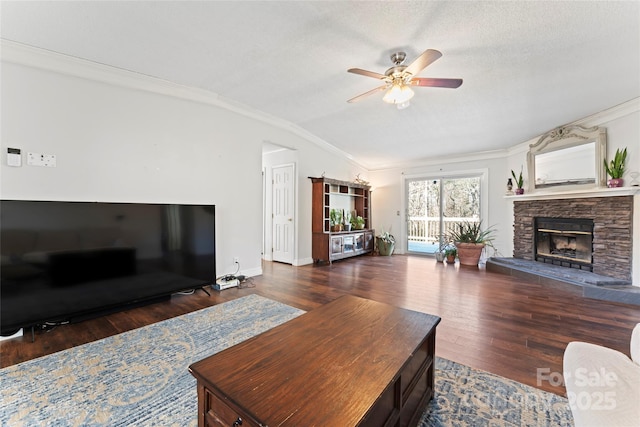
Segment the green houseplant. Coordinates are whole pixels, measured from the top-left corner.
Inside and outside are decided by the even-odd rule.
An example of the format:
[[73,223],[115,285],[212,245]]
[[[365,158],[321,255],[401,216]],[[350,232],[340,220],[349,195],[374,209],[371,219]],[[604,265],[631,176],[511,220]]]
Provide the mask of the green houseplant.
[[352,215],[350,211],[344,211],[343,216],[343,227],[345,231],[351,231],[352,223],[351,224]]
[[514,179],[516,185],[516,189],[515,193],[518,194],[523,194],[524,192],[523,168],[521,166],[521,170],[518,176],[516,176],[515,172],[511,169],[511,173]]
[[395,243],[395,237],[389,233],[383,231],[380,235],[376,236],[376,242],[378,249],[378,253],[383,256],[388,256],[392,255],[394,249]]
[[482,221],[474,222],[465,221],[456,225],[449,234],[449,238],[454,244],[457,250],[458,257],[460,264],[473,266],[478,264],[480,257],[485,246],[493,246],[494,233],[495,231],[492,227],[482,230]]
[[360,230],[364,229],[365,223],[365,219],[361,216],[356,216],[358,215],[351,217],[351,224],[353,229]]
[[455,246],[448,246],[444,251],[444,256],[445,256],[448,263],[454,263],[457,256],[458,255],[457,250]]
[[604,159],[604,164],[607,174],[612,178],[608,182],[608,187],[612,188],[615,187],[623,187],[623,181],[622,177],[624,173],[625,167],[625,163],[627,155],[627,148],[624,148],[624,150],[617,149],[613,159],[608,163]]
[[342,214],[341,210],[334,209],[330,209],[330,219],[331,231],[337,232],[342,231],[343,227],[342,220]]

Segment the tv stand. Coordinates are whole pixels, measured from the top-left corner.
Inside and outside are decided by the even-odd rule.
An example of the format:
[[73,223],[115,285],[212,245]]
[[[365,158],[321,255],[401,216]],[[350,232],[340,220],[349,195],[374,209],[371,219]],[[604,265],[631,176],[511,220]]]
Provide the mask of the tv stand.
[[[322,261],[332,261],[373,252],[375,231],[371,229],[370,208],[370,187],[362,184],[337,180],[323,177],[319,178],[308,177],[312,182],[312,257],[315,263]],[[331,209],[344,210],[354,213],[364,219],[364,223],[361,229],[342,230],[338,231],[334,230],[330,217]]]

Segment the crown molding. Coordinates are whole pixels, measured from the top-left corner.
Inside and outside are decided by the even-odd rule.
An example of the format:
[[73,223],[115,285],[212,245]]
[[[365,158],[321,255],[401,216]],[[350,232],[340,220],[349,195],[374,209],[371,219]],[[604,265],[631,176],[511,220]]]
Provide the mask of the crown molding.
[[432,166],[436,166],[444,164],[454,164],[459,163],[481,161],[504,158],[507,156],[507,150],[490,150],[492,151],[487,151],[464,154],[457,155],[453,157],[449,156],[443,156],[419,159],[414,161],[394,164],[388,164],[369,169],[370,172],[379,172],[389,170],[394,170],[401,169],[405,171]]
[[[640,96],[589,116],[558,127],[559,128],[575,126],[588,127],[596,127],[603,126],[612,121],[640,111]],[[531,145],[537,143],[542,134],[535,137],[508,148],[508,154],[511,155],[528,152]]]
[[178,84],[166,80],[135,72],[31,46],[5,39],[0,39],[0,60],[7,62],[80,78],[135,90],[139,90],[204,104],[224,109],[232,112],[270,125],[294,134],[336,155],[343,157],[353,164],[363,169],[367,169],[366,165],[359,164],[352,155],[343,151],[292,123],[228,99],[222,97],[218,94],[210,91]]

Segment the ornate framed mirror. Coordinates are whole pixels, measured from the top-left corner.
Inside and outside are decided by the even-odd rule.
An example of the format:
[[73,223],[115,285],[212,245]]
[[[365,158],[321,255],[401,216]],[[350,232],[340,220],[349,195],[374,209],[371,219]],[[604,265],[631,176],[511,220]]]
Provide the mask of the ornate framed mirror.
[[537,142],[531,145],[527,157],[529,185],[530,191],[542,189],[557,189],[568,186],[572,189],[598,187],[606,187],[606,175],[604,164],[606,157],[607,139],[606,128],[597,126],[588,128],[577,125],[554,128],[541,136]]

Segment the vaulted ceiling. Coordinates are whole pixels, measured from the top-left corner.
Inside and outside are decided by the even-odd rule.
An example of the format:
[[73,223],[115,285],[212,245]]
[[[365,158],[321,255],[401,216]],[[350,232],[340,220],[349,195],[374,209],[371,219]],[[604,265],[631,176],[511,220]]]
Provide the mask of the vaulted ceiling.
[[[352,2],[342,1],[69,1],[1,1],[1,38],[214,92],[221,97],[289,122],[352,156],[360,164],[371,169],[409,164],[435,158],[509,148],[550,130],[640,96],[640,1],[497,1]],[[350,105],[346,100],[381,85],[379,80],[346,72],[352,66],[383,74],[391,66],[390,53],[405,50],[408,64],[426,49],[438,49],[444,56],[419,73],[420,77],[459,77],[465,81],[459,89],[417,87],[409,108],[400,110],[382,101],[382,91]]]

